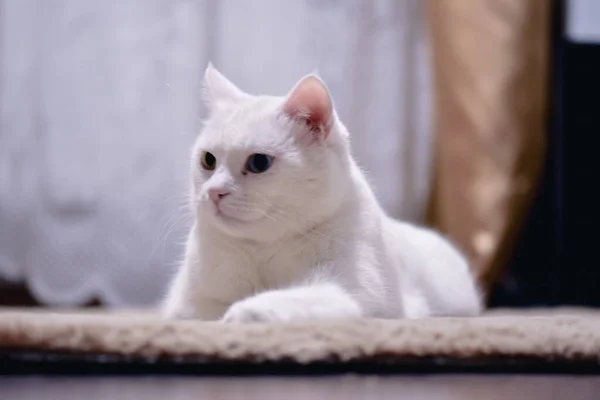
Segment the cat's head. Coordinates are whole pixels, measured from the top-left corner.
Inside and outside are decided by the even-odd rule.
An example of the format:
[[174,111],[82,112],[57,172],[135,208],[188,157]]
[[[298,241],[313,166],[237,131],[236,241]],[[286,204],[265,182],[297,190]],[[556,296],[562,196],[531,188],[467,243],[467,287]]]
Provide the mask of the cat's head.
[[349,143],[347,131],[337,118],[329,91],[323,81],[313,74],[301,79],[285,97],[255,96],[243,92],[209,64],[204,77],[204,98],[208,111],[203,130],[195,143],[192,161],[193,201],[199,224],[207,224],[233,236],[261,241],[271,241],[290,233],[299,233],[327,217],[339,207],[350,179]]

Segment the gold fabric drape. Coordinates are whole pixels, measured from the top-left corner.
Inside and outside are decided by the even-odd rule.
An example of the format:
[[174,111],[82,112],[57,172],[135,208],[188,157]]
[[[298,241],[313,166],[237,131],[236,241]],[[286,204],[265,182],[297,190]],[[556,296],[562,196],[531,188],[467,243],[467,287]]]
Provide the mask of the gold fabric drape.
[[431,223],[453,239],[470,258],[475,273],[484,287],[489,289],[506,263],[529,210],[540,179],[546,148],[546,122],[551,2],[544,0],[428,0],[428,13],[432,40],[437,117],[436,124],[437,129],[435,179],[430,211]]

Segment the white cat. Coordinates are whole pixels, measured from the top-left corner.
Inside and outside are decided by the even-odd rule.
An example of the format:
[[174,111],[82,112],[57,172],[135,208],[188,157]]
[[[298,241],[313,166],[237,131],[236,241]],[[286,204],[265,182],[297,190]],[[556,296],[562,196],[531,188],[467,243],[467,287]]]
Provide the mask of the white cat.
[[285,322],[366,317],[389,318],[477,315],[482,309],[480,297],[466,261],[444,238],[434,232],[390,219],[381,209],[363,174],[351,156],[348,131],[338,119],[327,86],[315,75],[304,76],[286,97],[255,96],[244,93],[209,64],[204,77],[204,95],[209,111],[205,126],[194,147],[191,166],[192,187],[191,200],[195,221],[188,238],[185,260],[172,283],[163,310],[166,317],[239,322]]

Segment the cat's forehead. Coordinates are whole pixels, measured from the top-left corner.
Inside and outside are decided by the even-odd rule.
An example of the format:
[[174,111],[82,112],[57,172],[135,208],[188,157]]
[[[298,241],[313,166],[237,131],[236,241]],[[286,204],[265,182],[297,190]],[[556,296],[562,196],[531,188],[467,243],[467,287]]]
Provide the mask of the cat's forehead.
[[281,102],[276,98],[257,98],[250,101],[224,109],[218,110],[206,121],[203,131],[199,138],[199,145],[209,148],[213,147],[226,148],[234,147],[239,148],[256,148],[273,146],[285,140],[282,123],[280,118]]

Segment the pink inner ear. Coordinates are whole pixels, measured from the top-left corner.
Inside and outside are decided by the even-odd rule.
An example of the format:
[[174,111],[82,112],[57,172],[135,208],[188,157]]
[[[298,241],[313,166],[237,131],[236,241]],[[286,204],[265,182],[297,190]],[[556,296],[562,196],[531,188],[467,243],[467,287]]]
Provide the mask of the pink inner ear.
[[316,133],[322,132],[325,139],[329,134],[331,129],[333,108],[332,102],[328,90],[323,82],[315,76],[309,76],[300,81],[288,96],[283,109],[284,113],[291,117],[308,125],[311,132]]

